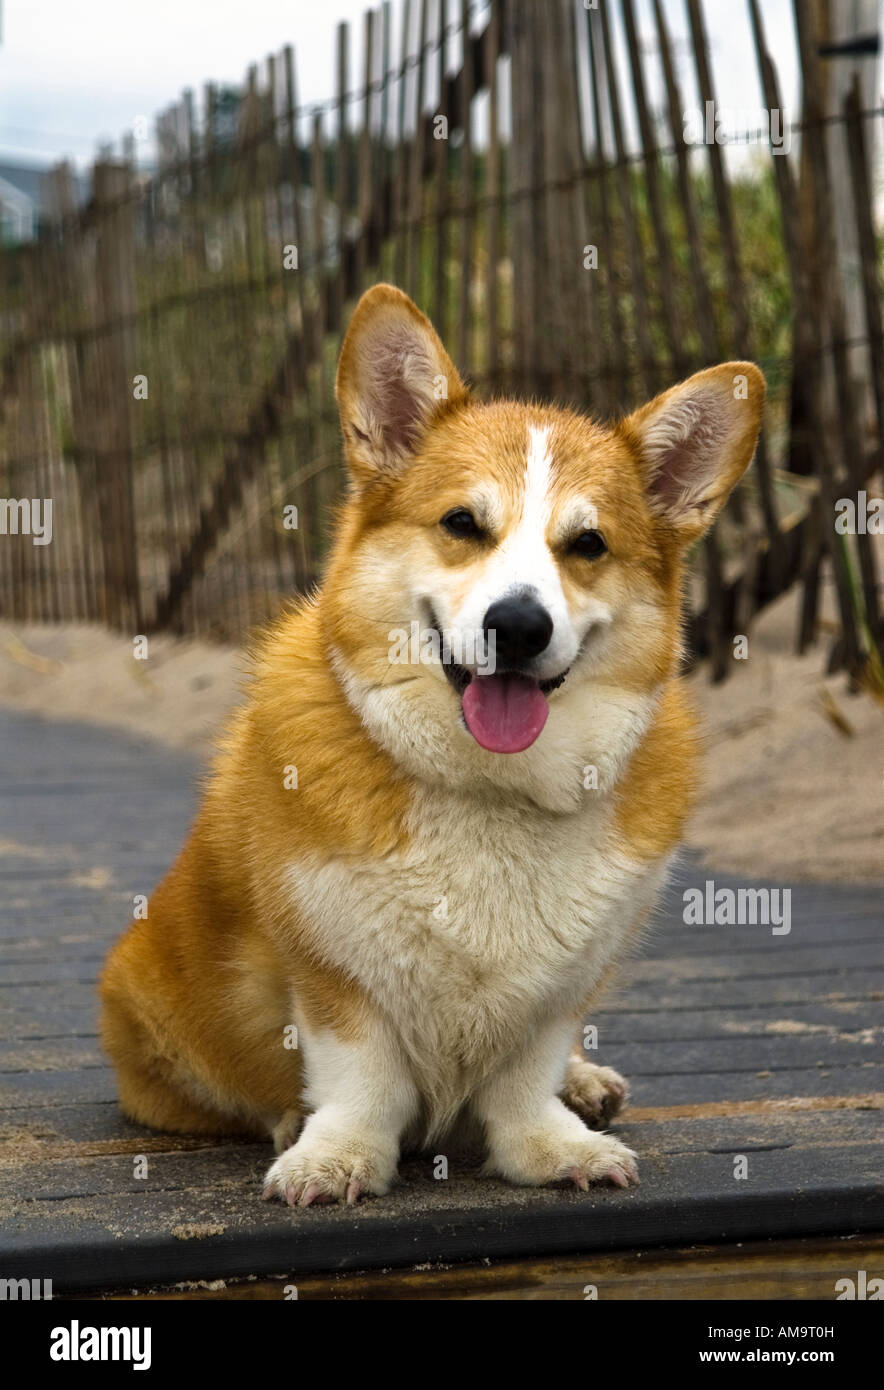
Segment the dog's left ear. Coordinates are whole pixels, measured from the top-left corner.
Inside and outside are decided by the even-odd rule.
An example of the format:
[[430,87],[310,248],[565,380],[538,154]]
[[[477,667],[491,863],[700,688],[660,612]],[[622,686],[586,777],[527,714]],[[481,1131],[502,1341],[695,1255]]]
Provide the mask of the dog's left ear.
[[760,369],[750,362],[731,362],[699,372],[653,399],[622,422],[621,429],[637,449],[644,474],[646,489],[653,511],[669,523],[684,546],[708,530],[734,486],[751,462],[761,425],[766,383]]
[[432,419],[469,395],[433,327],[409,297],[393,286],[380,283],[367,291],[356,305],[341,351],[336,380],[336,392],[348,464],[355,481],[362,484],[379,475],[396,475],[405,465]]

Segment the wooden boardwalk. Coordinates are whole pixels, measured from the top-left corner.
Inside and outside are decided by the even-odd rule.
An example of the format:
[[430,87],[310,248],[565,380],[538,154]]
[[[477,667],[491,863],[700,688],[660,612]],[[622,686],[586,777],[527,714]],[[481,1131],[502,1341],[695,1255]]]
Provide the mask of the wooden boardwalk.
[[[792,889],[791,932],[779,937],[763,926],[687,927],[682,920],[682,889],[688,885],[738,886],[733,879],[684,862],[645,949],[618,995],[599,1016],[599,1061],[623,1070],[633,1084],[633,1103],[614,1129],[639,1152],[642,1186],[628,1192],[516,1191],[453,1160],[447,1182],[434,1180],[432,1158],[409,1160],[391,1197],[350,1208],[287,1209],[260,1201],[260,1179],[270,1158],[270,1146],[180,1140],[151,1133],[123,1120],[116,1103],[114,1077],[97,1041],[95,981],[110,941],[127,923],[134,893],[149,892],[173,859],[195,805],[195,760],[122,734],[2,711],[0,715],[0,1146],[0,1278],[51,1278],[56,1292],[280,1274],[304,1277],[430,1263],[610,1252],[689,1244],[868,1233],[883,1230],[881,1112],[884,1106],[882,896],[879,889],[776,884]],[[843,1273],[852,1274],[856,1262],[846,1242]],[[135,1176],[137,1156],[147,1156],[147,1176]],[[747,1177],[734,1176],[740,1154],[747,1159]]]

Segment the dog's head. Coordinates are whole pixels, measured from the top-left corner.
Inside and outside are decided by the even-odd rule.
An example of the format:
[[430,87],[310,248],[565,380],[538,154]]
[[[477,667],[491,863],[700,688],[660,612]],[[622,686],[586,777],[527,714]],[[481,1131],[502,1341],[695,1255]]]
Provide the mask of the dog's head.
[[[400,290],[381,284],[365,293],[350,322],[337,373],[337,393],[351,485],[322,600],[329,651],[348,694],[374,735],[413,771],[460,782],[477,778],[528,791],[599,757],[612,774],[646,724],[661,684],[678,666],[683,557],[687,547],[708,529],[751,460],[761,421],[765,382],[756,365],[736,361],[698,373],[611,427],[566,410],[515,402],[474,403],[429,321]],[[547,789],[541,800],[569,805]]]

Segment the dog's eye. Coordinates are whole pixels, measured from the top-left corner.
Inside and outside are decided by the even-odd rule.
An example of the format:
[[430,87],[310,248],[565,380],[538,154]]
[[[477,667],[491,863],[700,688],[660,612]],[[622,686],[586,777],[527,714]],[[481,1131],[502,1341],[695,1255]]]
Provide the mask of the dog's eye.
[[480,538],[483,534],[482,530],[471,513],[467,509],[459,508],[451,511],[443,517],[440,524],[452,535],[459,538]]
[[607,546],[602,534],[595,530],[586,530],[576,537],[572,543],[571,548],[572,552],[589,559],[597,559],[607,551]]

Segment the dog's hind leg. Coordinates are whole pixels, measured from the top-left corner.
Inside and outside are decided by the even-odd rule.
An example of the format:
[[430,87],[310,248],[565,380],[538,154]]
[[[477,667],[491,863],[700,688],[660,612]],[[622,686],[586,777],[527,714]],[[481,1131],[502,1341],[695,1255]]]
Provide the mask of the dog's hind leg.
[[114,974],[107,972],[102,984],[102,1002],[101,1031],[104,1044],[115,1065],[121,1107],[128,1117],[144,1125],[167,1132],[218,1135],[265,1134],[260,1126],[240,1119],[216,1106],[207,1090],[179,1064],[175,1064],[158,1052],[153,1038],[118,987]]
[[298,1109],[291,1109],[284,1112],[278,1122],[272,1125],[271,1130],[275,1153],[279,1155],[296,1143],[305,1118],[305,1113]]
[[567,1063],[564,1083],[559,1093],[561,1099],[584,1120],[590,1128],[604,1128],[617,1114],[628,1099],[629,1089],[627,1081],[614,1069],[589,1063],[579,1048],[575,1048]]

